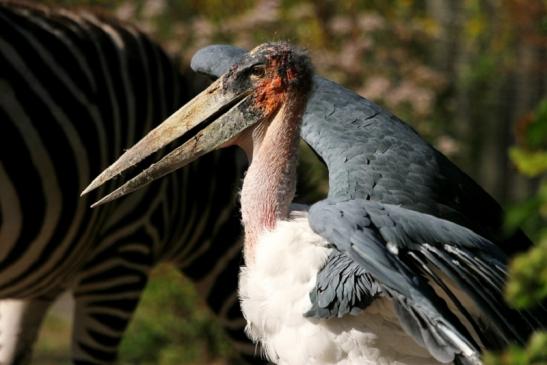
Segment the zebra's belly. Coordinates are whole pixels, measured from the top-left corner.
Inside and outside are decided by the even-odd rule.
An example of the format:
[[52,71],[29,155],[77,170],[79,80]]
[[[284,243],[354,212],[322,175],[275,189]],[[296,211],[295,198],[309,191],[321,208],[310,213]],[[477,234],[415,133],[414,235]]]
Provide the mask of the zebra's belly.
[[[132,265],[140,266],[138,271],[143,271],[151,265],[152,245],[153,240],[145,227],[149,224],[148,216],[131,214],[139,204],[151,205],[150,201],[142,202],[142,196],[137,194],[123,201],[114,203],[102,209],[89,209],[90,200],[75,198],[74,209],[69,209],[58,202],[44,208],[42,217],[31,217],[28,209],[23,211],[17,205],[7,206],[4,201],[0,209],[11,213],[12,221],[3,223],[0,232],[0,298],[45,298],[52,297],[81,280],[91,276]],[[138,255],[132,253],[138,245]]]
[[[5,258],[0,265],[0,298],[24,299],[29,298],[44,298],[53,297],[74,283],[78,273],[84,265],[88,254],[92,245],[90,241],[67,240],[57,245],[55,241],[48,241],[44,248],[41,244],[40,240],[36,239],[28,244],[24,242],[20,246],[25,246],[25,250],[18,248],[18,243],[9,246],[11,250],[5,250]],[[10,242],[0,239],[0,246],[6,248]]]

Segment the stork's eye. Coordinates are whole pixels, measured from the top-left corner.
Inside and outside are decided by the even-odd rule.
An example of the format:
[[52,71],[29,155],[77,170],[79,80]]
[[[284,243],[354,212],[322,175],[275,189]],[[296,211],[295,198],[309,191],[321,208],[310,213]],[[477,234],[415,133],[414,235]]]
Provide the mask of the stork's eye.
[[262,64],[258,64],[251,67],[250,72],[251,78],[261,78],[265,76],[265,66]]

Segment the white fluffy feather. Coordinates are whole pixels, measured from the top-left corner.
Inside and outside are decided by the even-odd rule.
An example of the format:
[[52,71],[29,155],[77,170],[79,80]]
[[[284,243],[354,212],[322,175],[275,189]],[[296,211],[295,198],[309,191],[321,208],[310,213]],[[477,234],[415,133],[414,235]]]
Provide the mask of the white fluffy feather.
[[255,260],[248,266],[242,268],[240,276],[240,295],[243,313],[247,321],[247,333],[256,342],[260,342],[268,359],[282,365],[320,364],[371,365],[421,365],[438,364],[425,349],[418,346],[400,327],[391,303],[388,299],[378,299],[358,316],[349,316],[339,319],[320,320],[307,318],[302,315],[311,307],[309,293],[315,284],[317,273],[324,264],[331,250],[324,239],[312,231],[308,224],[307,213],[292,213],[290,221],[279,221],[275,230],[267,232],[260,236],[255,248]]

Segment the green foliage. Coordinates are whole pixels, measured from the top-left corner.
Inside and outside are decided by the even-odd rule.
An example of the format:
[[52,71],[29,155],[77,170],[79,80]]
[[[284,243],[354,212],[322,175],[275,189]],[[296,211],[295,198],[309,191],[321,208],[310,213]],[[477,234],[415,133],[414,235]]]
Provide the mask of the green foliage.
[[135,318],[130,325],[121,345],[120,352],[120,362],[134,364],[152,364],[167,365],[223,363],[220,359],[232,359],[234,354],[228,346],[221,329],[209,313],[207,309],[201,301],[191,283],[186,280],[172,266],[165,264],[155,269],[152,274],[136,313]]
[[[539,104],[535,111],[520,121],[517,129],[519,142],[519,146],[510,148],[509,154],[511,159],[519,171],[529,177],[539,179],[537,194],[509,210],[506,221],[508,229],[516,228],[521,225],[529,225],[529,221],[535,223],[529,227],[534,227],[532,233],[536,232],[546,234],[547,232],[539,232],[544,225],[547,218],[547,181],[546,177],[547,169],[547,99],[543,99]],[[541,238],[541,234],[536,236]]]
[[519,141],[519,145],[511,148],[509,151],[509,156],[519,171],[528,177],[538,179],[538,189],[536,194],[509,209],[506,218],[506,227],[509,232],[519,227],[524,226],[531,233],[533,237],[542,240],[547,233],[542,231],[547,219],[547,181],[546,177],[547,169],[547,99],[544,99],[533,112],[520,120],[517,126],[517,137]]
[[[525,131],[526,135],[526,141],[529,147],[533,149],[543,149],[543,153],[547,148],[547,99],[543,99],[533,114],[532,121]],[[544,167],[543,172],[547,171],[547,167]]]
[[487,353],[484,358],[485,365],[543,365],[547,364],[547,333],[535,333],[531,338],[526,348],[520,348],[516,346],[510,346],[502,355],[496,355],[491,353]]
[[538,176],[543,173],[547,170],[547,151],[532,151],[518,147],[514,147],[509,150],[511,160],[515,163],[520,172],[531,177]]
[[545,218],[547,215],[547,182],[543,182],[537,194],[536,195],[526,199],[519,203],[512,206],[507,210],[505,220],[505,229],[507,233],[513,232],[520,227],[524,227],[535,239],[540,237],[540,230],[545,224]]
[[510,265],[511,279],[507,285],[506,290],[506,297],[509,302],[518,309],[532,307],[543,300],[547,297],[547,231],[545,231],[540,242],[535,245],[530,251],[513,259]]
[[[537,244],[528,251],[514,258],[509,266],[510,279],[506,287],[506,300],[517,309],[531,308],[545,302],[547,298],[547,231],[545,223],[547,219],[547,180],[545,176],[547,172],[547,103],[545,99],[539,105],[531,117],[526,119],[521,135],[520,147],[515,147],[510,150],[510,157],[520,171],[528,176],[542,178],[537,194],[509,211],[506,221],[508,227],[514,228],[534,220],[537,233],[533,235],[538,237]],[[485,365],[538,365],[547,363],[547,332],[537,332],[532,336],[526,348],[511,346],[500,354],[488,353],[485,357]]]

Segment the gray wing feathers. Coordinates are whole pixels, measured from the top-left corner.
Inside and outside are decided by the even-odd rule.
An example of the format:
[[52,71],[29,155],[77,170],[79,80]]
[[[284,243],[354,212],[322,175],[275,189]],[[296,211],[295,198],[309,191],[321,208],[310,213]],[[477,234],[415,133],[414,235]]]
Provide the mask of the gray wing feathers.
[[497,263],[502,268],[504,264],[505,256],[496,245],[467,228],[449,221],[430,215],[397,206],[356,199],[351,204],[362,208],[364,213],[368,213],[372,222],[378,229],[386,242],[392,242],[400,248],[414,248],[418,245],[426,244],[468,249],[478,253],[486,252],[485,258]]
[[[433,318],[426,314],[421,313],[404,297],[395,293],[391,293],[394,302],[394,306],[403,329],[414,338],[417,343],[428,349],[432,356],[441,362],[448,363],[460,358],[460,363],[471,364],[480,364],[479,356],[476,350],[463,341],[458,339],[458,334],[453,333],[449,326],[447,326],[443,318]],[[459,351],[455,352],[455,346]]]
[[[498,336],[502,337],[504,342],[508,343],[514,340],[525,342],[529,327],[518,328],[522,324],[534,322],[534,318],[525,313],[519,313],[510,309],[504,301],[502,293],[507,274],[505,268],[506,260],[504,255],[496,245],[466,228],[451,222],[436,217],[395,206],[366,202],[367,210],[374,225],[378,227],[386,243],[396,242],[396,246],[415,252],[421,256],[430,269],[434,268],[439,269],[468,294],[494,326],[498,329]],[[532,328],[540,324],[535,322]]]
[[[393,226],[393,222],[388,217],[380,218],[381,204],[355,200],[337,203],[326,200],[316,204],[310,208],[309,218],[312,229],[327,239],[338,249],[366,270],[380,286],[382,291],[393,299],[403,328],[419,343],[424,345],[439,361],[451,361],[459,356],[467,357],[470,361],[477,357],[478,347],[468,332],[448,308],[445,302],[439,299],[433,290],[421,276],[387,248],[386,241],[379,228]],[[368,208],[374,213],[369,215]]]
[[[419,296],[437,295],[423,290],[424,285],[418,285],[422,277],[428,278],[442,289],[478,334],[484,344],[494,348],[513,341],[525,342],[527,333],[535,327],[541,327],[541,321],[531,313],[514,311],[507,306],[503,298],[503,284],[506,278],[505,256],[492,242],[457,224],[436,217],[397,206],[359,199],[339,202],[325,199],[311,207],[309,219],[312,229],[329,240],[340,250],[345,252],[366,268],[377,281],[413,301]],[[483,317],[473,319],[437,274],[436,271],[442,272],[473,300]],[[483,336],[487,328],[496,328],[494,336]],[[487,326],[480,323],[484,319],[488,322]]]
[[374,298],[381,294],[381,287],[362,267],[345,255],[335,250],[329,256],[325,265],[319,272],[316,285],[310,294],[310,298],[312,303],[312,308],[304,315],[308,317],[321,318],[343,317],[348,314],[356,315],[364,308],[372,302]]

